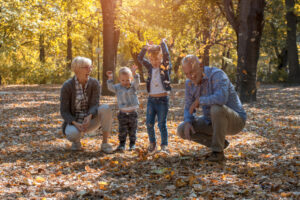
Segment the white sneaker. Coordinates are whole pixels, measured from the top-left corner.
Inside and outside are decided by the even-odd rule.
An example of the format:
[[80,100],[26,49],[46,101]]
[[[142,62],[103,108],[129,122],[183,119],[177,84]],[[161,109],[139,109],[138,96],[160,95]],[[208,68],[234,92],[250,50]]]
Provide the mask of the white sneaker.
[[111,145],[107,143],[102,143],[101,147],[101,151],[105,152],[103,153],[108,153],[109,154],[113,152],[113,149]]
[[79,142],[73,142],[71,148],[71,150],[76,151],[82,150],[81,144],[80,140]]

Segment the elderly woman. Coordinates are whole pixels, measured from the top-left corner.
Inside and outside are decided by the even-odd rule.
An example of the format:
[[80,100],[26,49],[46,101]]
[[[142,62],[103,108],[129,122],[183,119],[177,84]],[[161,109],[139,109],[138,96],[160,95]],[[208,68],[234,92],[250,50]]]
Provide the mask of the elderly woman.
[[68,140],[72,142],[71,150],[81,150],[81,145],[80,140],[85,133],[91,132],[97,130],[101,125],[103,133],[103,139],[101,147],[101,151],[108,153],[112,153],[112,146],[107,142],[110,131],[111,133],[112,116],[112,112],[108,105],[103,105],[99,106],[100,88],[99,82],[96,79],[89,77],[92,67],[92,63],[90,59],[82,57],[75,57],[71,64],[71,69],[75,72],[75,76],[64,83],[61,89],[60,100],[60,109],[61,115],[64,120],[63,127],[63,132]]

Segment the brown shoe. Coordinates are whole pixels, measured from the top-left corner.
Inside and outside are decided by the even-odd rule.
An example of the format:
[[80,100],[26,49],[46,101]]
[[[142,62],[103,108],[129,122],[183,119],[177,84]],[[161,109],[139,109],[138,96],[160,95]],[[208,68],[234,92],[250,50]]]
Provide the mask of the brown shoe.
[[226,149],[229,145],[230,143],[226,140],[225,139],[224,149]]
[[148,153],[152,154],[153,153],[156,151],[156,143],[150,143],[149,147],[148,148]]
[[205,159],[208,161],[215,162],[224,161],[225,159],[225,157],[224,152],[213,152]]

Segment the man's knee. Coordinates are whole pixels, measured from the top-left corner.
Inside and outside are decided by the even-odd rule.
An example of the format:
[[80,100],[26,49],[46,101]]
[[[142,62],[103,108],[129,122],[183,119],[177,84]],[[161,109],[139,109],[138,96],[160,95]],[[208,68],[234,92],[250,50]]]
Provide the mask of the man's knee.
[[219,116],[225,113],[224,111],[224,107],[219,105],[212,105],[210,109],[210,113],[212,117],[217,116]]
[[185,138],[184,135],[184,122],[182,122],[177,128],[177,136],[178,136],[184,139]]

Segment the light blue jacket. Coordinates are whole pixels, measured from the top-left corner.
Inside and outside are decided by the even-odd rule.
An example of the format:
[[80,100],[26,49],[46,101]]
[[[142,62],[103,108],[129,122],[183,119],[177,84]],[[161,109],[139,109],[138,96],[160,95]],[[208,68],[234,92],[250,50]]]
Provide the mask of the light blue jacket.
[[120,83],[118,84],[113,84],[113,80],[107,80],[107,85],[109,90],[117,94],[117,100],[119,109],[126,108],[139,105],[139,103],[137,95],[137,90],[140,83],[140,78],[139,74],[134,75],[134,79],[129,88],[123,87]]
[[236,92],[234,87],[227,76],[222,70],[215,67],[211,67],[205,66],[203,71],[204,75],[201,84],[198,86],[194,85],[191,80],[187,80],[185,86],[185,97],[184,120],[186,122],[192,122],[194,119],[194,113],[192,114],[189,113],[189,109],[191,105],[195,100],[197,98],[199,98],[200,106],[202,106],[205,121],[208,123],[211,123],[210,113],[210,109],[211,105],[225,105],[237,112],[245,121],[246,119],[246,113],[243,108],[242,104]]

